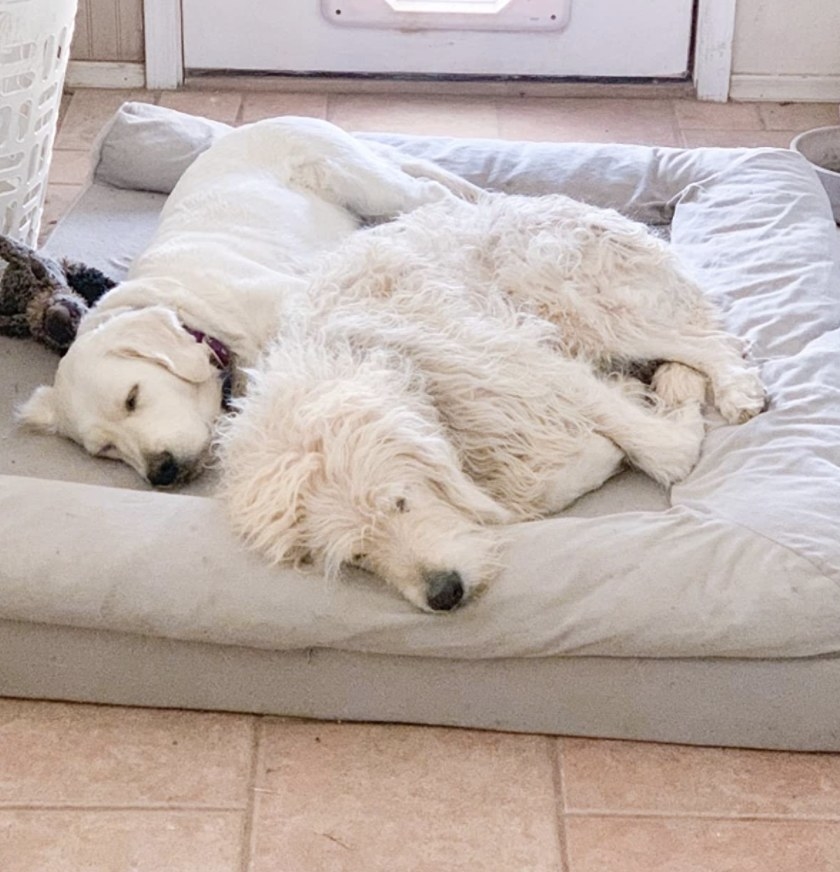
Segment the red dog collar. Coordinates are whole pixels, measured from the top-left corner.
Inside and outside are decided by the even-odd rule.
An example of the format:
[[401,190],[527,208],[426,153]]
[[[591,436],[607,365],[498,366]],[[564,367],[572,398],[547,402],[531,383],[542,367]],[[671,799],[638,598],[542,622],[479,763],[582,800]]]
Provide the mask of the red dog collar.
[[184,325],[184,329],[195,338],[198,343],[203,343],[207,345],[213,354],[215,365],[222,370],[228,370],[230,367],[232,356],[230,349],[220,340],[203,332]]

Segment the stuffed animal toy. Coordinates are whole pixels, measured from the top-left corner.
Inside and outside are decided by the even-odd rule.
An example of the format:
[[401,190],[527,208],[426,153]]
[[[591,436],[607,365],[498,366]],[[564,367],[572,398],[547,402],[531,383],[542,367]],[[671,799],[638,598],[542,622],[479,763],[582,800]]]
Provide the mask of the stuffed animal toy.
[[117,284],[97,269],[66,260],[59,262],[39,254],[21,243],[0,235],[0,257],[8,263],[0,279],[0,335],[19,337],[31,337],[62,355],[74,340],[80,319],[105,291]]

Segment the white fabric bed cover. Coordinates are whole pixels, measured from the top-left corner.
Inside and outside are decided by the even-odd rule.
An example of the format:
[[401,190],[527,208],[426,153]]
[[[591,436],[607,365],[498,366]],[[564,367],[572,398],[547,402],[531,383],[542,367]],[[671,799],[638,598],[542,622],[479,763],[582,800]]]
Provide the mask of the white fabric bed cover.
[[[382,585],[361,575],[331,585],[317,576],[271,568],[241,546],[228,531],[221,506],[209,495],[152,493],[110,464],[92,460],[48,437],[22,436],[4,422],[5,443],[28,439],[26,460],[9,453],[0,475],[0,619],[102,629],[178,639],[277,649],[325,647],[348,651],[468,659],[568,655],[779,658],[837,653],[840,648],[840,271],[838,236],[822,186],[802,157],[786,150],[665,149],[625,146],[535,144],[415,137],[377,136],[416,155],[430,158],[486,187],[520,193],[561,192],[614,208],[650,223],[670,224],[673,244],[723,311],[727,328],[748,340],[770,392],[770,409],[745,425],[712,427],[696,470],[667,496],[639,475],[626,474],[563,515],[514,527],[503,574],[483,597],[453,614],[432,617],[418,612]],[[107,186],[165,191],[193,157],[226,128],[153,107],[127,103],[106,134],[90,203],[128,196]],[[74,227],[58,227],[48,251],[94,262],[115,273],[142,244],[142,236],[115,225],[105,241],[79,236],[79,213]],[[15,373],[13,397],[21,400],[53,364],[42,352],[4,339],[0,353]],[[69,462],[77,482],[40,477],[56,467],[51,452]],[[144,233],[163,197],[130,192],[144,203]],[[160,173],[159,156],[178,146],[181,162]]]

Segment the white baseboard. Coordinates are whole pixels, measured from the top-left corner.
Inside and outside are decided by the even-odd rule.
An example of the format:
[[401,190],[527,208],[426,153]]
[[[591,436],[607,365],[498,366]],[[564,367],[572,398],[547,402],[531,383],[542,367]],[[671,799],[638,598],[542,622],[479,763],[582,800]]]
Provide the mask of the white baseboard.
[[734,73],[731,78],[729,95],[731,99],[738,101],[813,102],[840,102],[840,75],[780,75],[746,74]]
[[65,86],[69,88],[112,88],[116,89],[129,88],[146,88],[145,66],[141,63],[95,61],[77,61],[69,60],[65,82]]

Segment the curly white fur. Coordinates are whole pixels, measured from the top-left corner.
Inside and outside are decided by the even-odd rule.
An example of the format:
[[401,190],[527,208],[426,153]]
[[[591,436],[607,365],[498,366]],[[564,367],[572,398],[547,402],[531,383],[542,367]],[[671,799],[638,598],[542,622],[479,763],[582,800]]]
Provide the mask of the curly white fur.
[[[610,477],[628,460],[665,486],[686,476],[698,457],[704,429],[701,408],[708,378],[715,403],[730,422],[744,420],[760,411],[765,395],[756,374],[744,364],[738,342],[718,328],[713,310],[665,244],[615,212],[593,208],[559,196],[534,198],[488,195],[475,204],[452,200],[425,206],[395,222],[357,233],[324,261],[301,311],[290,317],[252,377],[239,414],[223,424],[220,435],[224,494],[235,529],[274,562],[311,560],[333,575],[346,563],[376,571],[422,609],[449,610],[492,579],[499,566],[499,539],[492,525],[557,512]],[[632,360],[665,361],[654,377],[655,395],[631,379],[604,375],[618,365]]]

